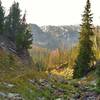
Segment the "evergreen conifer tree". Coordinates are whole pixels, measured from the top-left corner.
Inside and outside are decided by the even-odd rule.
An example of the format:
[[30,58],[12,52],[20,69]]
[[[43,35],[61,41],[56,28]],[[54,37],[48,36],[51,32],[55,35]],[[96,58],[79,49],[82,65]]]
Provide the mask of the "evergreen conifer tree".
[[26,11],[22,19],[21,18],[21,11],[19,7],[19,3],[18,2],[14,2],[10,9],[9,15],[6,17],[5,26],[5,28],[6,32],[5,32],[7,37],[16,45],[16,50],[19,52],[23,51],[23,49],[29,49],[31,44],[32,44],[32,35],[30,31],[29,32],[28,24],[26,22]]
[[23,17],[21,23],[21,27],[20,25],[21,29],[21,32],[17,34],[16,39],[16,43],[17,49],[19,52],[25,49],[30,49],[31,48],[30,44],[31,45],[33,40],[32,37],[31,30],[30,32],[29,26],[26,22],[26,11]]
[[91,4],[89,0],[87,0],[86,6],[85,9],[83,16],[82,22],[83,20],[81,27],[80,35],[79,44],[79,52],[74,68],[73,78],[80,78],[87,74],[87,73],[92,66],[93,66],[93,62],[95,57],[93,52],[93,48],[91,47],[93,47],[93,43],[91,39],[91,37],[92,37],[94,33],[93,34],[92,23],[92,19],[91,8]]
[[21,23],[21,14],[20,13],[21,11],[19,7],[19,3],[18,2],[14,2],[11,7],[10,10],[10,11],[7,17],[6,16],[5,27],[5,31],[6,35],[11,41],[15,43],[16,37],[16,35],[22,30],[20,29]]
[[4,30],[4,11],[1,0],[0,1],[0,35],[3,34]]

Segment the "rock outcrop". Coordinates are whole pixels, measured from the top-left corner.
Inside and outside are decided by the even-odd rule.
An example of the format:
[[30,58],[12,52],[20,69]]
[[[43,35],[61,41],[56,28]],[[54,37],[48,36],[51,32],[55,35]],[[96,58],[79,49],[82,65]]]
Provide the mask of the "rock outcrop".
[[18,56],[22,63],[27,64],[31,64],[32,62],[32,60],[29,54],[28,50],[25,49],[20,52],[18,52],[16,47],[15,43],[14,43],[8,39],[4,36],[1,36],[0,34],[0,50],[1,50],[9,54],[13,54],[17,56]]

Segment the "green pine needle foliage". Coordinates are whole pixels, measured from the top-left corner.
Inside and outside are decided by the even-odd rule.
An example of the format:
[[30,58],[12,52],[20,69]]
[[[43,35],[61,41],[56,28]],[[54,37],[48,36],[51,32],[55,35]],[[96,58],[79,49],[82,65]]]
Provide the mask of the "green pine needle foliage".
[[92,23],[92,19],[91,8],[90,10],[91,6],[90,2],[91,1],[87,0],[87,2],[83,16],[82,22],[83,20],[81,27],[80,35],[79,44],[79,52],[74,68],[73,78],[80,78],[86,75],[89,70],[93,65],[93,62],[95,58],[93,51],[93,43],[91,39],[91,37],[92,37],[94,33],[93,34]]
[[0,35],[3,34],[4,28],[4,16],[5,12],[4,14],[4,9],[2,5],[2,2],[0,0]]

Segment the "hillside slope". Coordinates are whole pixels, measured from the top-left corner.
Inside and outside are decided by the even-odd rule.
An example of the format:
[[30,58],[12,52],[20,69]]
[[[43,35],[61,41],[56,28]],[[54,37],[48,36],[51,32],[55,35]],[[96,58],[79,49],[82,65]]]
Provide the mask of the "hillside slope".
[[6,53],[11,54],[13,54],[19,57],[19,59],[23,62],[21,63],[27,64],[31,64],[32,62],[32,60],[29,54],[28,50],[25,49],[20,52],[18,52],[16,47],[15,43],[14,43],[4,36],[2,35],[0,35],[0,49]]

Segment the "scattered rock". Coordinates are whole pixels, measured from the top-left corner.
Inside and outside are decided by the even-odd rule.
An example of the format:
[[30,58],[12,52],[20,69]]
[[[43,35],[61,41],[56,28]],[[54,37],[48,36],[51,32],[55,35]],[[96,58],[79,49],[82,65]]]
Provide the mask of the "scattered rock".
[[80,98],[82,96],[78,93],[76,93],[73,98],[74,99],[76,100]]
[[36,83],[36,80],[34,79],[28,81],[31,83],[34,84]]
[[79,80],[83,81],[81,80],[86,80],[86,77],[84,77]]
[[8,93],[7,95],[7,99],[10,100],[24,100],[21,96],[20,94],[16,93]]
[[55,100],[62,100],[62,98],[58,98]]
[[45,98],[43,97],[37,97],[37,100],[45,100]]
[[55,89],[56,89],[56,87],[53,83],[52,88]]
[[90,82],[90,85],[92,85],[96,86],[96,80],[94,80]]
[[5,100],[24,100],[21,96],[20,94],[16,93],[6,93],[0,92],[0,97],[5,98]]
[[65,93],[63,92],[68,92],[64,89],[60,88],[56,89],[60,92]]
[[2,92],[0,92],[0,97],[6,97],[6,94]]
[[[81,97],[82,100],[98,100],[97,98],[98,97],[98,94],[94,92],[85,92],[85,93],[83,93],[83,96]],[[100,100],[100,99],[99,100]]]
[[12,88],[16,85],[8,83],[4,82],[5,83],[1,84],[8,88]]

